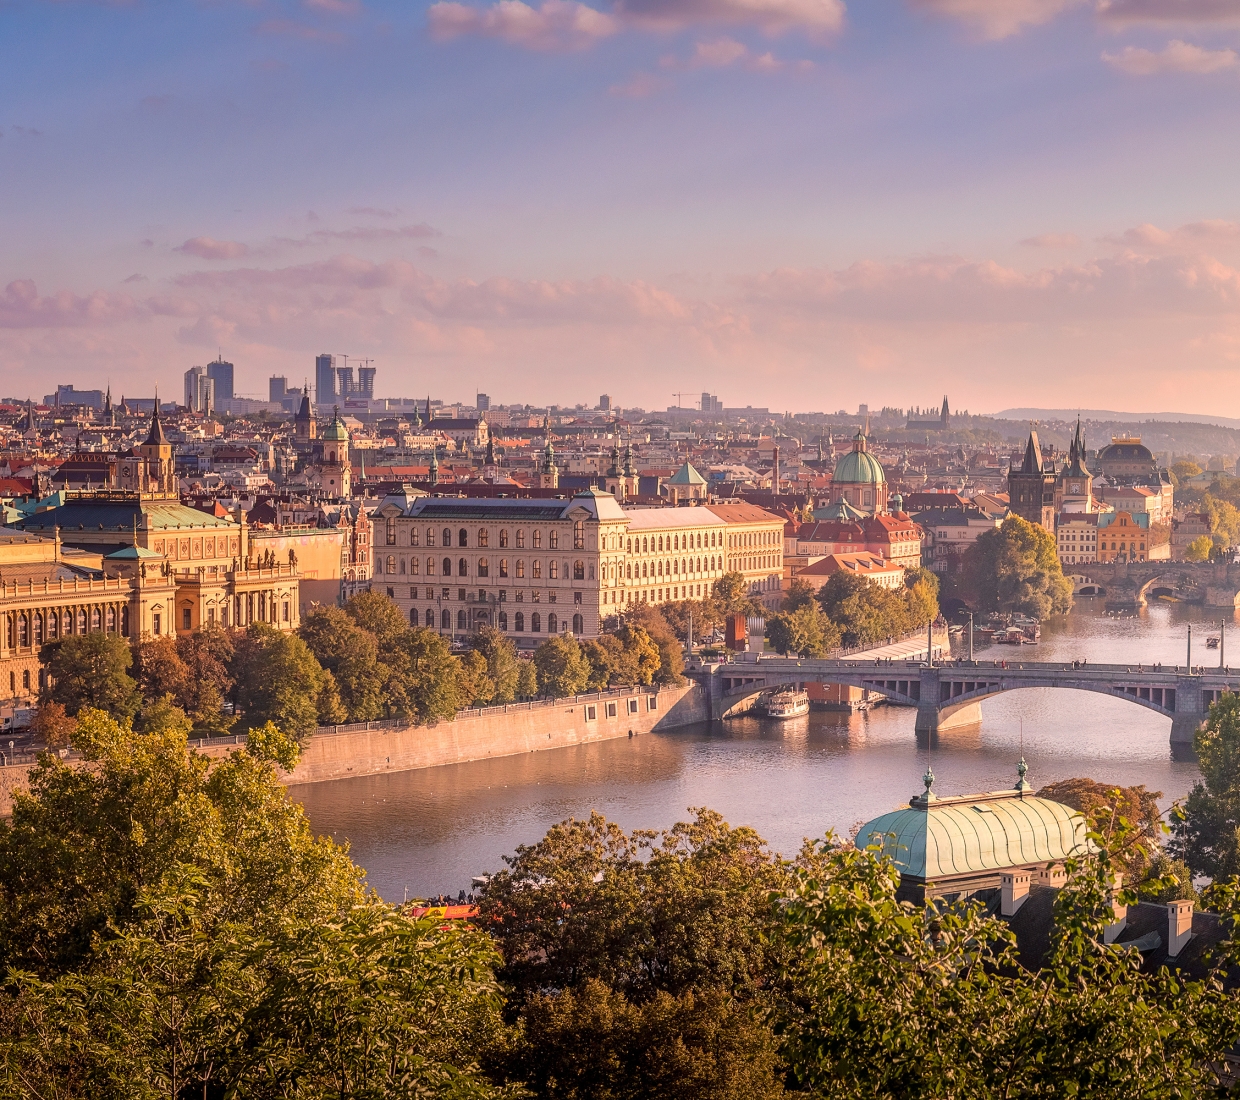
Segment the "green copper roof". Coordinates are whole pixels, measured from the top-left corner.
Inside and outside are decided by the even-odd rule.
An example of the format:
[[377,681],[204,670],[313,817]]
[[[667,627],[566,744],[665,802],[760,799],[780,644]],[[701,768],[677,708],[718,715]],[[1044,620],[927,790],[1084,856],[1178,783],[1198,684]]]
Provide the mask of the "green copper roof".
[[350,436],[348,430],[340,418],[337,411],[331,423],[319,438],[325,441],[349,441]]
[[855,842],[859,848],[879,841],[902,874],[932,883],[959,876],[1059,861],[1087,847],[1084,817],[1066,805],[1015,790],[955,798],[916,797],[909,807],[879,816],[862,827]]
[[690,463],[685,462],[679,470],[668,480],[667,484],[679,486],[704,486],[708,483]]
[[842,455],[837,461],[832,480],[837,483],[870,484],[881,484],[885,482],[885,476],[882,464],[866,450],[853,450]]

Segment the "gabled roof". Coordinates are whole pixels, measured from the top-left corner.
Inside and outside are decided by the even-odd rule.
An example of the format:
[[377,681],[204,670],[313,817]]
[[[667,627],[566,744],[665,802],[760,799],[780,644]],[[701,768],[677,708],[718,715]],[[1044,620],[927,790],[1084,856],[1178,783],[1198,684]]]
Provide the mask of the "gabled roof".
[[689,462],[685,462],[667,481],[668,485],[685,486],[704,486],[708,483]]

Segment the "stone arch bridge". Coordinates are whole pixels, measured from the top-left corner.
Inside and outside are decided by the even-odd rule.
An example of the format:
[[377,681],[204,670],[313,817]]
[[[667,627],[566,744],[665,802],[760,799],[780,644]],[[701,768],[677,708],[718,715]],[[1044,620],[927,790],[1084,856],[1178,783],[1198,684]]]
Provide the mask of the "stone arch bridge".
[[1116,609],[1134,609],[1144,605],[1152,592],[1160,588],[1182,593],[1191,592],[1190,598],[1201,602],[1208,607],[1231,608],[1240,607],[1240,565],[1208,562],[1199,563],[1162,561],[1090,563],[1065,565],[1064,572],[1073,579],[1076,593],[1105,595],[1107,608]]
[[1226,691],[1240,691],[1240,670],[1193,667],[1088,664],[981,661],[932,665],[911,661],[841,661],[770,657],[756,654],[704,669],[698,675],[707,688],[713,719],[734,717],[751,710],[762,692],[781,686],[801,686],[813,683],[848,685],[870,691],[895,704],[917,708],[916,732],[935,732],[980,721],[980,702],[999,693],[1026,688],[1065,688],[1107,695],[1157,712],[1171,720],[1171,743],[1191,743],[1196,730],[1205,720],[1209,705]]

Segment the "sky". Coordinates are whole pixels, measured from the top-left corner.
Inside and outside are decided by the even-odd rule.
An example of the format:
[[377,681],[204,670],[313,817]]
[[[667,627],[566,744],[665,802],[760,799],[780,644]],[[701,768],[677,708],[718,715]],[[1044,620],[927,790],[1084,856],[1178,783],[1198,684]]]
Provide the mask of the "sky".
[[941,402],[983,413],[1013,406],[1135,408],[1240,415],[1240,0],[476,0],[116,0],[0,0],[0,395],[40,398],[61,383],[131,394],[181,393],[183,371],[222,355],[236,364],[238,392],[265,397],[270,373],[301,383],[323,350],[374,361],[379,394],[593,406],[604,392],[620,407],[694,405],[703,389],[734,405],[808,412]]

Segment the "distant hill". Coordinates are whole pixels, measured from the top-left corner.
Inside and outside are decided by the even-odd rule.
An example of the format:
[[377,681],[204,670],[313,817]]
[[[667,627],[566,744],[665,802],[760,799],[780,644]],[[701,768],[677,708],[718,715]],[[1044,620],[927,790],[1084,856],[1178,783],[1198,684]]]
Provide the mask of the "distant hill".
[[1083,420],[1090,420],[1111,423],[1142,423],[1152,421],[1167,423],[1193,423],[1213,425],[1229,428],[1240,429],[1240,419],[1212,415],[1171,412],[1137,413],[1090,409],[1045,409],[1021,408],[1004,410],[990,415],[995,419],[1021,421],[1037,420],[1074,422],[1078,414]]

